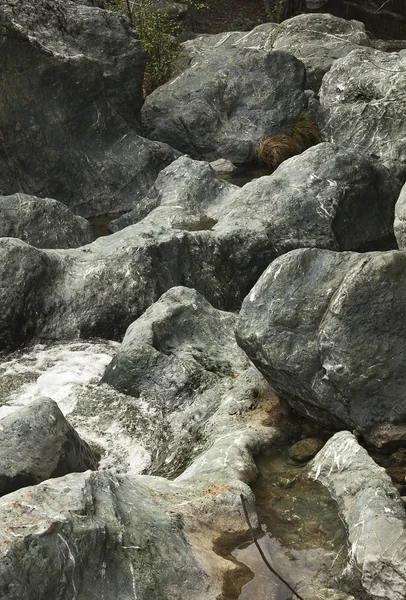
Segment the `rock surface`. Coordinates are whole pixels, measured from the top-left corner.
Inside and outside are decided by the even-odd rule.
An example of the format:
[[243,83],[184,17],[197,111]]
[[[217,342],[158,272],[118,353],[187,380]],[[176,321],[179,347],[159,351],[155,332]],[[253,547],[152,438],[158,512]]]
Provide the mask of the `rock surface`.
[[406,65],[406,57],[396,53],[386,53],[368,48],[362,48],[351,52],[348,56],[336,61],[328,74],[324,77],[320,92],[320,119],[321,129],[324,139],[355,150],[378,159],[403,181],[406,181],[406,128],[404,116],[405,101],[404,76]]
[[298,462],[304,462],[308,461],[316,455],[320,451],[324,444],[322,440],[315,438],[308,438],[299,441],[289,448],[288,454],[290,458],[291,458]]
[[230,409],[233,396],[240,396],[241,409],[245,403],[242,398],[247,394],[247,404],[255,403],[254,389],[258,389],[260,382],[254,373],[247,374],[252,366],[237,344],[233,332],[236,320],[235,315],[214,309],[200,294],[190,288],[174,287],[167,292],[129,327],[118,352],[107,368],[102,380],[121,392],[135,397],[140,404],[147,402],[149,408],[156,416],[156,426],[161,432],[160,438],[151,441],[148,448],[154,457],[150,472],[172,476],[174,472],[180,472],[207,442],[210,429],[210,419],[218,410],[224,398],[228,396]]
[[198,289],[214,307],[226,310],[236,310],[262,272],[276,256],[293,248],[316,245],[327,248],[360,250],[395,247],[392,231],[393,206],[401,185],[383,169],[357,155],[349,155],[330,145],[324,144],[311,149],[281,166],[272,176],[259,179],[241,189],[217,178],[208,164],[181,157],[161,173],[151,192],[134,211],[139,222],[111,236],[100,238],[84,248],[41,252],[16,240],[0,239],[4,260],[0,264],[3,286],[0,291],[4,308],[0,321],[0,338],[2,347],[14,346],[35,335],[45,339],[71,339],[76,337],[118,339],[131,322],[171,287],[181,285]]
[[36,484],[52,477],[59,477],[71,472],[79,472],[97,468],[97,458],[87,445],[66,420],[54,401],[47,399],[40,399],[0,420],[0,495],[2,496],[20,488]]
[[396,178],[374,161],[355,152],[349,151],[335,145],[326,143],[316,145],[303,153],[286,161],[269,177],[262,177],[245,185],[226,210],[228,223],[238,224],[246,222],[248,206],[251,213],[250,229],[259,233],[265,228],[268,238],[279,255],[295,248],[308,246],[338,250],[354,250],[359,251],[397,248],[393,232],[394,207],[400,190],[400,184]]
[[236,567],[213,552],[213,544],[221,531],[237,538],[246,533],[246,523],[241,510],[240,493],[245,495],[253,524],[257,523],[253,495],[246,483],[256,478],[257,470],[252,456],[266,445],[270,447],[281,444],[281,438],[275,429],[258,425],[224,435],[179,478],[173,482],[156,477],[115,477],[101,472],[68,475],[8,495],[0,499],[0,595],[5,600],[45,600],[56,597],[67,600],[74,594],[78,600],[110,600],[135,596],[141,600],[182,599],[191,597],[203,600],[215,600],[220,595],[225,573]]
[[403,250],[406,249],[406,183],[402,188],[399,197],[395,206],[395,210],[394,231],[398,245],[399,249]]
[[71,248],[85,245],[93,241],[93,236],[91,226],[84,218],[76,216],[63,204],[52,199],[47,198],[43,199],[23,194],[14,194],[9,196],[0,196],[0,237],[11,237],[18,238],[27,243],[38,248]]
[[[384,469],[376,465],[351,433],[343,431],[331,438],[315,458],[309,467],[310,476],[318,480],[326,487],[337,502],[342,517],[347,527],[353,562],[352,576],[354,585],[356,579],[360,579],[361,588],[358,592],[374,600],[403,600],[405,592],[406,569],[404,559],[406,548],[406,513],[401,500]],[[352,593],[357,592],[353,586]]]
[[137,37],[124,18],[115,13],[70,2],[38,0],[21,3],[7,0],[0,6],[0,68],[2,75],[0,82],[0,192],[4,195],[22,192],[42,197],[49,196],[68,205],[75,212],[84,216],[114,212],[129,208],[136,199],[145,195],[160,170],[179,155],[170,148],[144,139],[137,135],[142,101],[142,84],[145,56]]
[[[148,137],[166,143],[196,159],[214,160],[224,158],[236,163],[247,162],[254,158],[256,148],[265,133],[288,133],[301,112],[308,105],[303,89],[305,75],[303,65],[293,57],[284,53],[245,48],[229,47],[225,53],[221,46],[204,55],[204,59],[194,64],[169,83],[163,85],[148,96],[142,110],[143,123]],[[281,70],[285,75],[281,79]]]
[[360,46],[370,46],[370,41],[366,33],[364,24],[358,21],[342,19],[329,14],[302,14],[285,21],[275,30],[273,48],[293,55],[305,64],[307,77],[307,86],[317,92],[320,87],[324,75],[328,72],[335,61],[345,56]]
[[265,272],[244,302],[239,318],[237,338],[241,346],[276,391],[301,413],[328,426],[355,429],[368,440],[378,446],[390,441],[406,440],[406,405],[401,401],[406,375],[403,358],[405,352],[404,309],[406,254],[397,251],[359,255],[354,253],[336,253],[314,249],[293,251],[275,260]]

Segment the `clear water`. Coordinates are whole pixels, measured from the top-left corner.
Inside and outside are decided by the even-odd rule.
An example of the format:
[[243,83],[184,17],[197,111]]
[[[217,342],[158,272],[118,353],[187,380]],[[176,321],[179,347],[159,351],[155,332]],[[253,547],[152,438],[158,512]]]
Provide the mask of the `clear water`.
[[[347,563],[347,553],[346,530],[338,515],[337,506],[321,484],[307,478],[305,468],[289,464],[283,456],[262,455],[256,460],[260,475],[252,488],[256,497],[257,511],[261,523],[263,534],[258,536],[260,545],[271,564],[282,577],[298,592],[308,596],[322,588],[336,586]],[[245,578],[241,583],[238,593],[231,593],[231,586],[226,582],[223,596],[229,600],[290,600],[293,596],[287,587],[275,576],[271,573],[262,560],[255,546],[250,540],[232,549],[231,556],[233,560],[246,567]]]

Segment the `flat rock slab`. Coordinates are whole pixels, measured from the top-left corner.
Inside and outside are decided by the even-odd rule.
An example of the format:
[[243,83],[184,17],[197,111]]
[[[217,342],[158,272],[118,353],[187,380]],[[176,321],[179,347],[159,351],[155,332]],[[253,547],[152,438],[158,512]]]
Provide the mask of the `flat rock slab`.
[[85,442],[78,435],[65,418],[55,402],[45,398],[33,402],[25,408],[20,409],[0,420],[0,495],[5,495],[20,488],[36,484],[52,477],[59,477],[71,472],[79,472],[97,468],[98,461],[96,456]]
[[88,221],[82,217],[74,215],[64,204],[49,198],[38,198],[24,194],[15,194],[8,196],[0,196],[0,237],[11,237],[18,238],[27,243],[38,248],[72,248],[85,245],[93,241],[92,228]]
[[293,251],[274,261],[261,277],[244,301],[239,318],[237,337],[240,344],[274,389],[301,413],[323,424],[339,428],[357,429],[366,439],[378,446],[390,441],[406,439],[406,404],[402,401],[406,375],[403,357],[406,351],[405,342],[404,297],[406,293],[406,254],[402,252],[370,253],[365,254],[337,253],[313,249]]
[[51,197],[68,205],[75,213],[88,216],[128,209],[136,199],[145,195],[160,170],[179,155],[170,148],[147,140],[138,135],[142,97],[142,81],[146,58],[136,34],[130,27],[126,18],[116,13],[71,2],[39,0],[23,2],[4,1],[0,8],[0,130],[0,192],[4,195],[23,192],[41,197]]
[[[220,45],[174,79],[160,87],[147,97],[142,110],[143,123],[148,137],[166,143],[196,159],[214,160],[224,158],[234,162],[248,162],[254,158],[256,148],[265,133],[288,133],[300,114],[307,106],[307,99],[304,93],[304,67],[297,59],[285,53],[235,47],[223,49]],[[280,77],[282,71],[285,77]]]
[[403,600],[405,596],[406,567],[404,558],[406,550],[406,513],[402,502],[389,477],[383,468],[379,467],[359,444],[354,436],[348,431],[343,431],[332,437],[309,465],[310,476],[320,481],[329,491],[333,498],[337,501],[340,513],[347,527],[353,562],[352,569],[352,592],[356,590],[357,579],[360,586],[359,592],[374,600]]
[[404,118],[406,103],[405,77],[406,63],[406,55],[395,53],[386,53],[368,48],[362,48],[353,51],[345,57],[336,61],[324,78],[320,91],[320,123],[324,139],[355,150],[379,160],[404,182],[406,181],[406,122]]

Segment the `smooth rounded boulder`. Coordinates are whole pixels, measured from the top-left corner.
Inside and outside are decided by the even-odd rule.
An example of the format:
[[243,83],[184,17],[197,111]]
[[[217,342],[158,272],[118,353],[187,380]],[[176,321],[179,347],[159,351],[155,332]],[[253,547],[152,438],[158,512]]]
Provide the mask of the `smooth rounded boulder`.
[[406,404],[404,400],[406,373],[404,358],[406,351],[406,312],[404,300],[406,293],[406,253],[397,251],[360,254],[346,252],[338,253],[314,249],[293,251],[275,260],[264,273],[244,301],[239,317],[237,329],[238,342],[275,390],[302,414],[326,426],[341,429],[357,430],[366,440],[378,446],[391,442],[406,441]]
[[144,196],[160,171],[179,155],[173,148],[143,138],[139,135],[143,76],[146,58],[137,35],[124,16],[99,8],[63,0],[28,0],[21,2],[6,0],[0,4],[0,193],[6,195],[21,192],[41,197],[51,197],[67,205],[76,213],[86,217],[129,209],[136,200]]
[[33,485],[50,478],[62,476],[72,472],[81,472],[91,469],[97,469],[98,459],[87,443],[82,440],[77,433],[64,417],[57,404],[53,400],[46,398],[41,398],[18,410],[0,420],[0,495],[4,495],[26,486]]
[[160,87],[147,97],[142,110],[143,124],[148,137],[168,144],[193,158],[211,161],[222,158],[239,163],[254,160],[256,148],[264,134],[288,133],[301,113],[307,106],[307,98],[304,92],[305,71],[302,63],[292,56],[282,52],[271,52],[259,49],[231,47],[226,50],[220,46],[204,55],[201,59],[174,79]]

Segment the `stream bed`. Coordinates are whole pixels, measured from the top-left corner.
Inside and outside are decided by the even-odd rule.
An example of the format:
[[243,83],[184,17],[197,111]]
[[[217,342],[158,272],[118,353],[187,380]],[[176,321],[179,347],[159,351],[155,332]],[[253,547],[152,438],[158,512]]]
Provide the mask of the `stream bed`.
[[[338,514],[337,506],[323,486],[307,477],[306,466],[291,465],[283,454],[262,454],[256,459],[260,475],[251,487],[255,495],[257,510],[263,534],[258,534],[258,540],[267,558],[279,574],[297,591],[317,599],[317,590],[337,586],[347,563],[348,551],[345,528]],[[243,543],[232,549],[229,558],[241,567],[224,585],[223,600],[290,600],[293,596],[287,587],[270,572],[261,558],[252,540]]]

